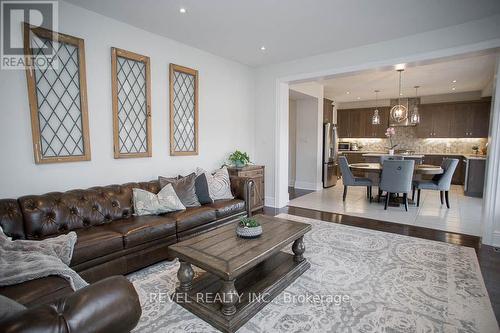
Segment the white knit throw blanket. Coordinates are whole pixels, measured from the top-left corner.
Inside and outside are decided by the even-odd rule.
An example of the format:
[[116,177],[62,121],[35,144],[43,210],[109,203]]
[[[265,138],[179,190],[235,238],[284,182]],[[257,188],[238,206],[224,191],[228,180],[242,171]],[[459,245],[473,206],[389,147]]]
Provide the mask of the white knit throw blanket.
[[69,267],[77,237],[75,231],[64,235],[39,241],[23,240],[17,240],[13,241],[4,234],[0,227],[0,286],[5,286],[17,284],[27,281],[54,275],[63,277],[69,282],[73,290],[79,289],[89,284]]

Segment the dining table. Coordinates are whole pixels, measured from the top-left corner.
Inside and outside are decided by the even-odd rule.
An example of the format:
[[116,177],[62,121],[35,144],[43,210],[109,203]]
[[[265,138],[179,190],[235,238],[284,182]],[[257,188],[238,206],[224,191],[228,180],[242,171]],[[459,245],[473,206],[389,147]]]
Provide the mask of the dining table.
[[[381,174],[383,168],[382,164],[378,163],[355,163],[349,164],[350,170],[355,171],[369,173],[374,173]],[[437,175],[445,173],[442,167],[437,165],[423,164],[416,164],[414,167],[414,175]],[[391,195],[389,205],[394,207],[402,204],[402,198],[396,195]],[[414,199],[408,199],[408,204],[415,205]],[[376,200],[380,203],[380,195]]]
[[[382,165],[379,163],[354,163],[349,165],[350,169],[354,171],[358,171],[370,173],[382,173]],[[436,175],[441,174],[445,171],[440,166],[427,164],[416,164],[414,168],[414,174],[427,175]]]

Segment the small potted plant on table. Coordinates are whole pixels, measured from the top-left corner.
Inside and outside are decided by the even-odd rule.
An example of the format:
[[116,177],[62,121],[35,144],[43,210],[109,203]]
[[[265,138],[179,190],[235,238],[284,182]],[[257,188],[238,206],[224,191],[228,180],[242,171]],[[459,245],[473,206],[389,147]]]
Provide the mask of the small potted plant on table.
[[239,237],[248,239],[255,238],[259,237],[262,233],[262,228],[260,224],[254,218],[242,217],[240,220],[236,229],[236,233]]
[[245,166],[250,163],[251,163],[250,160],[249,156],[246,152],[242,152],[238,150],[237,150],[231,154],[230,155],[228,159],[236,168],[241,168]]

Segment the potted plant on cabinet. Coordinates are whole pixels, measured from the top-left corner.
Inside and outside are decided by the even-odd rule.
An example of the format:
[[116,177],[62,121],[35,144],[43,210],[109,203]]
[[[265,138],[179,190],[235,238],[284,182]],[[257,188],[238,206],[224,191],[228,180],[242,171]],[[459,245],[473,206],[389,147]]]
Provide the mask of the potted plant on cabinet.
[[245,166],[250,163],[251,163],[249,155],[245,152],[242,152],[238,150],[236,150],[236,151],[230,154],[228,160],[237,168],[241,168]]

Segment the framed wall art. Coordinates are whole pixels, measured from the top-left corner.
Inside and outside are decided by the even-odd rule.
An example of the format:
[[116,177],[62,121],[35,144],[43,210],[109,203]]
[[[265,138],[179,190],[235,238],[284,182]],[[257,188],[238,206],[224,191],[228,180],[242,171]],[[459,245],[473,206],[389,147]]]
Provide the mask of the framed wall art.
[[112,97],[113,119],[114,149],[114,158],[152,157],[151,121],[151,88],[150,61],[149,57],[124,50],[112,47],[111,52],[112,76]]
[[[91,159],[88,122],[85,56],[84,40],[79,38],[51,31],[43,28],[31,26],[25,22],[24,27],[24,49],[26,57],[26,71],[30,109],[34,158],[36,163],[50,163],[80,161],[86,161]],[[50,66],[39,65],[49,58],[49,51],[53,60]]]
[[190,155],[198,155],[198,71],[193,69],[173,64],[170,64],[170,154],[175,156]]

